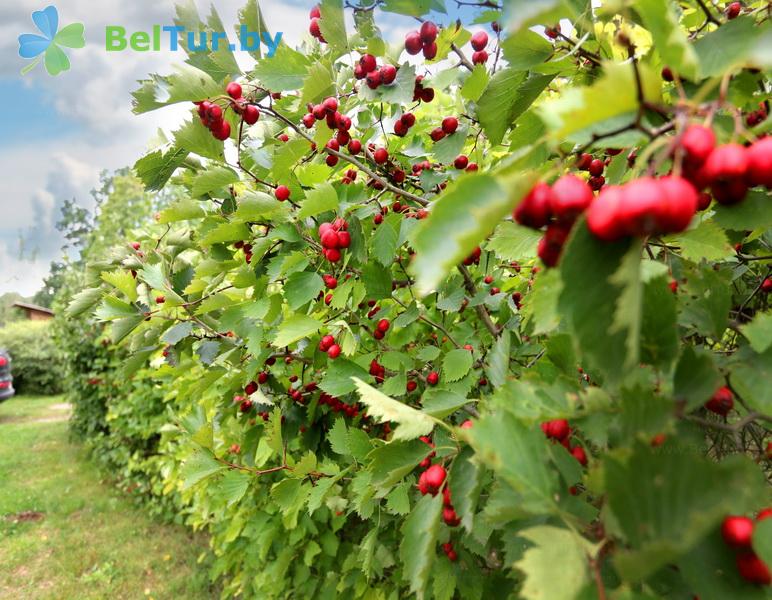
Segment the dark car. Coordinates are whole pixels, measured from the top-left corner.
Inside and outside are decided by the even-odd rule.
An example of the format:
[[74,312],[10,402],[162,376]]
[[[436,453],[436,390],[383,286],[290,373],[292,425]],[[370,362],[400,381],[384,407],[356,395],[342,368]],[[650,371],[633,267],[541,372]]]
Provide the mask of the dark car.
[[10,357],[6,351],[0,349],[0,401],[2,401],[12,397],[15,393],[12,383],[13,379],[11,373],[11,361]]

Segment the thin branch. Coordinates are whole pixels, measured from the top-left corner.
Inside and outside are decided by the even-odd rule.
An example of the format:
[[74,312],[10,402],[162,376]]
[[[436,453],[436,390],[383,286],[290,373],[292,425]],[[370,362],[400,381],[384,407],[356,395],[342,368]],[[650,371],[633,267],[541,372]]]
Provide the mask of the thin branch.
[[[493,322],[486,308],[481,303],[475,306],[476,311],[486,327],[493,336],[496,337],[500,334],[498,327]],[[459,265],[458,268],[464,279],[466,288],[470,295],[475,296],[477,292],[474,282],[467,268],[463,265]]]

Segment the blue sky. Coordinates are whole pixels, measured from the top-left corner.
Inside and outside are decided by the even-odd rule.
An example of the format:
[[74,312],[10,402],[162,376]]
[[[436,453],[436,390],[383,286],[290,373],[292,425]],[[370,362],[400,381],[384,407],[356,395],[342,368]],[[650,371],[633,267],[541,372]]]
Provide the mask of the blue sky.
[[[98,185],[100,172],[130,165],[142,154],[159,126],[170,132],[188,115],[188,107],[179,106],[136,117],[130,110],[130,93],[136,86],[136,81],[152,72],[168,73],[172,63],[181,61],[184,55],[168,51],[157,53],[108,53],[103,50],[105,25],[119,24],[131,31],[150,30],[153,24],[173,24],[174,0],[57,0],[60,29],[71,22],[84,22],[87,47],[68,51],[73,68],[55,78],[47,75],[41,64],[23,78],[18,71],[27,63],[18,56],[17,35],[36,32],[30,14],[50,4],[45,0],[19,0],[0,6],[0,27],[6,35],[0,37],[0,93],[4,107],[0,114],[0,162],[4,167],[0,198],[0,294],[12,290],[31,296],[39,287],[51,261],[60,257],[61,240],[55,226],[63,200],[74,197],[80,204],[91,207],[90,191]],[[315,3],[303,0],[261,0],[262,11],[274,31],[284,31],[284,40],[293,45],[307,34],[308,12]],[[380,13],[377,23],[392,42],[399,40],[417,24],[410,18]],[[246,0],[213,0],[228,32]],[[449,15],[437,16],[440,22],[449,23],[460,17],[468,23],[473,9],[452,9]],[[201,14],[209,13],[209,1],[195,0]],[[448,0],[449,8],[456,3]]]

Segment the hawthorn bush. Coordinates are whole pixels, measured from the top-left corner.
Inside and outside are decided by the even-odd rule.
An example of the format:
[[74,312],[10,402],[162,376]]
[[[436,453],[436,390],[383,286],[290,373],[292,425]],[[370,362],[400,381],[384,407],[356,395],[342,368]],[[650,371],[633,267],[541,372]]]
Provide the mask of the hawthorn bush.
[[62,356],[52,339],[52,330],[50,321],[32,321],[24,320],[9,323],[0,329],[0,347],[8,351],[12,359],[12,374],[14,378],[14,387],[18,394],[59,394],[62,390],[61,376]]
[[[463,22],[449,22],[443,0],[352,2],[354,30],[348,32],[341,0],[325,0],[309,14],[309,36],[298,50],[281,43],[272,59],[254,51],[255,67],[243,74],[228,48],[194,53],[173,74],[145,80],[133,96],[138,114],[178,102],[191,102],[191,119],[162,144],[134,166],[149,191],[179,185],[187,192],[97,265],[103,283],[81,291],[69,308],[72,318],[92,308],[130,355],[119,373],[151,372],[165,392],[166,417],[153,413],[167,494],[175,494],[187,522],[209,533],[225,596],[272,598],[401,598],[762,598],[772,562],[770,504],[772,392],[770,149],[768,126],[769,13],[763,2],[722,4],[641,0],[591,8],[590,2],[466,3]],[[386,43],[375,20],[383,11],[416,18],[416,29],[398,43]],[[190,29],[222,30],[214,10],[205,22],[187,5],[176,20]],[[250,0],[239,16],[251,31],[268,32],[259,6]],[[145,413],[141,396],[122,408],[127,419]]]

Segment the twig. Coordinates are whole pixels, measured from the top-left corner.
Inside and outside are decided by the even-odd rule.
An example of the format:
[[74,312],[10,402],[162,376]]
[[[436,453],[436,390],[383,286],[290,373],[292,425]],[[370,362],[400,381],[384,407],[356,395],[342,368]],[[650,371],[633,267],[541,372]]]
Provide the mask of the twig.
[[[500,333],[498,327],[493,322],[486,308],[481,304],[475,305],[475,308],[477,313],[490,333],[496,338]],[[475,296],[477,291],[472,278],[467,268],[463,265],[458,265],[458,269],[464,279],[466,288],[470,295]]]

